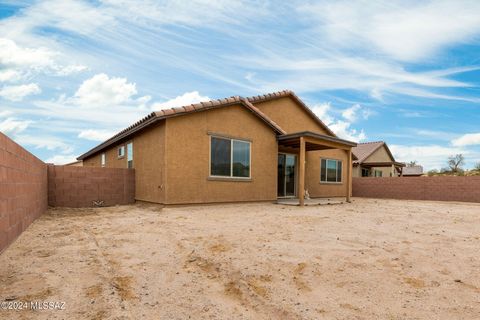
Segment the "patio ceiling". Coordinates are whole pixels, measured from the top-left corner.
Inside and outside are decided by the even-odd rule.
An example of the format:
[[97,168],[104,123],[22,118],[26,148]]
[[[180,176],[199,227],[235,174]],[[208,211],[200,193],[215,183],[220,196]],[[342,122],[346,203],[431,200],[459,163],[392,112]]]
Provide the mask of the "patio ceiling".
[[356,143],[338,138],[330,136],[315,133],[307,131],[303,131],[305,132],[300,132],[282,135],[277,138],[279,146],[291,148],[300,148],[300,138],[303,137],[304,138],[306,151],[322,150],[327,149],[338,149],[349,150],[357,145]]

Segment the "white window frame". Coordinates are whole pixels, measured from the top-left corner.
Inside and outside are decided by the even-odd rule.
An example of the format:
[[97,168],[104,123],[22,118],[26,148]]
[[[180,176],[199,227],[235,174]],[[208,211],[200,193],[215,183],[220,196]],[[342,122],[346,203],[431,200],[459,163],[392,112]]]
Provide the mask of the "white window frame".
[[[209,142],[209,178],[220,179],[230,179],[237,180],[235,179],[246,180],[251,180],[252,170],[252,163],[251,159],[252,155],[252,145],[251,141],[233,138],[219,135],[210,135]],[[230,176],[226,176],[212,175],[211,169],[211,158],[212,138],[224,139],[225,140],[230,140],[231,145],[230,156]],[[249,144],[249,177],[243,177],[233,176],[233,142],[236,141]]]
[[122,158],[125,157],[125,146],[123,145],[119,147],[118,146],[117,153],[118,158]]
[[[320,183],[325,184],[343,184],[343,178],[342,176],[345,169],[343,163],[343,161],[338,159],[322,158],[320,158]],[[337,163],[335,173],[336,171],[336,182],[328,181],[328,174],[327,170],[328,166],[328,161],[334,161]],[[326,162],[325,181],[322,181],[322,176],[321,178],[322,172],[322,160],[326,160]],[[342,170],[340,178],[340,181],[338,181],[338,163],[339,161],[342,165]]]
[[103,153],[101,155],[101,167],[105,167],[106,165],[106,155],[107,154]]
[[[133,156],[133,141],[129,141],[131,142],[127,143],[127,149],[126,147],[127,153],[126,151],[127,161],[127,168],[133,168],[134,161]],[[129,146],[131,146],[131,152],[129,152]],[[129,163],[131,160],[131,167],[129,167]]]

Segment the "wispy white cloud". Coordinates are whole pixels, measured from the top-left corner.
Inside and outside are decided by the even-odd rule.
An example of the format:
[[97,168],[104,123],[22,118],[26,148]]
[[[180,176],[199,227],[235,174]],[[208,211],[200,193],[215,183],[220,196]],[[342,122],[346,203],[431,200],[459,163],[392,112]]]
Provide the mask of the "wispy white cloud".
[[66,155],[56,155],[45,160],[46,163],[52,163],[58,165],[62,165],[74,162],[76,161],[76,156],[72,154],[68,154]]
[[369,117],[375,113],[371,110],[363,107],[359,104],[355,104],[350,107],[342,111],[342,116],[348,121],[352,123],[355,122],[360,119],[364,120],[368,120]]
[[155,103],[150,107],[153,111],[157,110],[161,110],[169,108],[184,106],[205,101],[212,100],[207,96],[203,96],[197,91],[193,91],[191,92],[187,92],[181,95],[164,102],[159,102]]
[[466,155],[470,154],[469,151],[462,148],[438,145],[411,145],[413,146],[405,145],[391,144],[389,147],[397,161],[407,162],[416,160],[421,165],[423,165],[426,170],[435,169],[439,169],[446,166],[448,157],[452,155],[460,153]]
[[345,110],[340,114],[348,121],[337,119],[332,115],[334,110],[329,102],[327,103],[317,104],[312,107],[312,111],[337,135],[342,138],[345,139],[358,142],[365,140],[367,137],[363,129],[359,130],[352,128],[352,124],[356,119],[355,113],[360,109],[360,105],[355,105]]
[[317,33],[326,44],[351,49],[366,48],[370,53],[372,48],[394,59],[405,61],[416,61],[430,58],[440,50],[452,45],[473,39],[480,34],[480,6],[479,2],[464,0],[466,1],[435,1],[421,2],[387,1],[360,1],[356,2],[348,1],[322,1],[306,4],[300,7],[301,12],[318,22],[316,29]]
[[[20,46],[13,40],[6,38],[0,38],[0,69],[0,82],[17,82],[24,79],[28,79],[34,75],[42,73],[59,76],[66,76],[84,71],[88,69],[86,66],[78,64],[63,64],[58,61],[60,53],[43,46],[33,48]],[[2,20],[0,20],[0,30],[2,30]]]
[[4,87],[0,89],[0,97],[4,97],[2,98],[12,101],[19,101],[23,100],[24,97],[31,95],[39,94],[41,91],[40,87],[35,83],[32,83],[28,84],[13,86],[4,86]]
[[316,104],[311,107],[312,110],[317,116],[319,118],[327,125],[335,121],[334,120],[333,118],[330,114],[332,107],[330,102],[326,102],[324,103]]
[[79,133],[77,137],[93,141],[102,141],[106,140],[114,135],[114,132],[109,131],[105,130],[101,130],[87,129],[89,130],[84,130]]
[[20,144],[25,146],[29,146],[33,147],[37,149],[44,149],[57,152],[61,152],[63,154],[71,154],[74,150],[73,146],[63,141],[61,138],[49,136],[42,136],[40,135],[34,136],[26,134],[17,134],[15,137],[15,141]]
[[12,111],[8,110],[3,110],[5,111],[0,111],[0,118],[6,117],[12,115],[13,113]]
[[23,67],[40,68],[53,65],[54,61],[55,52],[52,51],[44,47],[34,48],[26,48],[18,46],[12,39],[0,38],[0,64],[1,64],[7,67]]
[[20,78],[20,74],[18,71],[10,69],[5,69],[7,70],[0,70],[0,82],[4,82],[17,80]]
[[[13,136],[25,130],[32,122],[33,121],[19,120],[13,117],[9,117],[0,122],[0,132],[2,132],[5,134]],[[0,112],[0,117],[2,116]],[[7,114],[6,111],[5,114]]]
[[469,133],[461,136],[457,138],[452,140],[452,145],[458,147],[468,146],[475,145],[480,145],[480,133]]
[[348,121],[337,120],[337,121],[329,125],[330,129],[336,134],[340,137],[351,141],[359,142],[363,141],[367,139],[367,137],[363,129],[362,128],[359,132],[358,130],[351,127],[351,123],[347,122]]
[[68,65],[64,67],[60,66],[55,69],[57,70],[56,74],[60,76],[68,76],[77,73],[82,72],[88,70],[88,67],[83,65],[75,64],[71,65]]

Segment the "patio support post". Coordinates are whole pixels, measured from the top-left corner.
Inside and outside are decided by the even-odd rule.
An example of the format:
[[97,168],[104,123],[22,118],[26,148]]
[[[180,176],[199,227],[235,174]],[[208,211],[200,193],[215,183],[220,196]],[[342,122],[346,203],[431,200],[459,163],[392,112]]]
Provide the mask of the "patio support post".
[[346,200],[347,202],[351,202],[352,188],[352,152],[350,148],[347,152],[347,159],[348,163],[347,168],[347,193]]
[[304,137],[300,137],[300,145],[299,166],[299,184],[298,188],[299,204],[300,206],[304,206],[305,190],[305,156],[306,148],[305,141]]

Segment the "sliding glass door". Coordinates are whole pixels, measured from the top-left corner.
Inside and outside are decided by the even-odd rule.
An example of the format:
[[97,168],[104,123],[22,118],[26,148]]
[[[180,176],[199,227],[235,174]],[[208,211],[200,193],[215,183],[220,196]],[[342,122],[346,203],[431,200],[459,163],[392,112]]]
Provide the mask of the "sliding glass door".
[[278,197],[294,197],[296,194],[296,159],[296,155],[288,154],[278,154],[278,178],[277,191]]

